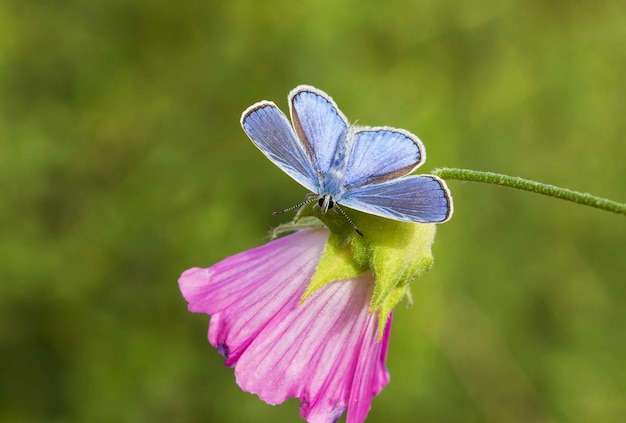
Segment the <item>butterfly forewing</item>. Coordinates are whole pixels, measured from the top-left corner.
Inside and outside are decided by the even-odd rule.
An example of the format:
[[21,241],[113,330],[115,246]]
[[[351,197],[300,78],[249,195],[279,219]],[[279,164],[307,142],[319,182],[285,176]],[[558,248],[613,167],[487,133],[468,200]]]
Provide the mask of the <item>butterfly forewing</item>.
[[286,116],[277,107],[273,102],[263,101],[250,106],[242,115],[241,123],[244,130],[255,145],[274,163],[286,173],[310,191],[317,192],[318,188],[318,176],[312,165],[311,161],[303,146],[296,136]]
[[445,183],[439,178],[429,175],[417,175],[398,179],[383,183],[365,186],[348,191],[344,195],[340,204],[363,212],[397,220],[426,223],[439,223],[449,220],[453,210],[452,199]]
[[415,135],[403,130],[386,127],[375,127],[373,128],[361,128],[356,131],[351,147],[350,157],[345,177],[345,184],[348,189],[352,189],[364,185],[379,183],[405,176],[411,172],[425,160],[424,149],[421,142]]
[[320,176],[326,173],[331,167],[338,145],[343,145],[346,140],[347,121],[344,115],[340,112],[332,99],[321,91],[309,86],[299,86],[289,94],[290,111],[295,132],[303,143],[316,171]]

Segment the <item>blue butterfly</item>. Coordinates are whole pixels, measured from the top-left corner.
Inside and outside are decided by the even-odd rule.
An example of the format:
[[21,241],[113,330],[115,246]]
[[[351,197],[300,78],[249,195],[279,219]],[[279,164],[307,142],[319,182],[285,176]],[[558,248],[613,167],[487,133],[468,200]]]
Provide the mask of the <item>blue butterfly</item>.
[[406,176],[426,161],[425,150],[419,138],[405,130],[388,127],[371,127],[350,125],[331,97],[322,91],[311,86],[301,85],[291,91],[288,97],[293,128],[287,118],[273,102],[261,101],[247,108],[242,114],[241,125],[251,140],[272,162],[307,189],[313,192],[323,214],[334,207],[341,211],[339,204],[363,212],[400,221],[431,223],[440,223],[449,220],[453,211],[452,197],[444,181],[433,175]]

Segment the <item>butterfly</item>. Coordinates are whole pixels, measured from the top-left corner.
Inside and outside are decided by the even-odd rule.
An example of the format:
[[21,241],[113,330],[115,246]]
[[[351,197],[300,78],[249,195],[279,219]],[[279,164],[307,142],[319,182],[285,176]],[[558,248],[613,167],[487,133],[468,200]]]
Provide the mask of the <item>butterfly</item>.
[[426,156],[424,146],[418,137],[405,130],[385,126],[373,127],[351,125],[328,94],[312,86],[300,85],[291,91],[288,97],[292,126],[286,116],[273,102],[264,100],[254,104],[244,111],[241,118],[241,125],[255,146],[276,165],[295,180],[314,194],[323,214],[336,207],[352,223],[339,205],[370,214],[400,221],[428,223],[441,223],[450,219],[453,211],[452,197],[444,181],[433,175],[408,175],[425,162]]

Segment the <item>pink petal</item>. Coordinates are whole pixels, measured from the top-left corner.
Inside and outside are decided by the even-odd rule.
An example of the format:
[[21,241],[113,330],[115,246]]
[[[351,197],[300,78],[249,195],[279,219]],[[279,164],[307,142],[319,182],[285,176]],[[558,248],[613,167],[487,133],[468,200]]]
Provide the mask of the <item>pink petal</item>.
[[288,302],[301,295],[306,284],[310,281],[321,256],[328,236],[328,231],[322,230],[298,232],[228,258],[206,269],[192,268],[183,273],[178,282],[184,298],[189,302],[189,311],[206,313],[212,316],[209,331],[209,342],[227,357],[226,365],[233,365],[247,346],[258,334],[269,320]]
[[181,277],[178,283],[191,311],[210,314],[209,341],[227,358],[225,365],[234,366],[238,385],[244,390],[255,394],[270,404],[279,404],[289,397],[298,397],[301,401],[301,414],[308,422],[327,422],[336,420],[348,408],[347,423],[362,422],[368,413],[373,397],[379,393],[389,380],[385,365],[391,320],[387,324],[382,340],[377,341],[378,313],[368,313],[374,282],[370,271],[354,279],[330,283],[314,292],[302,305],[298,303],[318,264],[328,236],[328,230],[304,230],[226,259],[208,269],[189,269]]

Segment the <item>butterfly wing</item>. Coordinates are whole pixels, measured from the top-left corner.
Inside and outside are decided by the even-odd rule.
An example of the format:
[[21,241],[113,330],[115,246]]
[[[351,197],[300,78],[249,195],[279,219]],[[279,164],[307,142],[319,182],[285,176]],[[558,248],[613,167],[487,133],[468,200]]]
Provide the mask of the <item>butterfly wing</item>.
[[312,162],[313,166],[320,177],[326,174],[333,164],[333,159],[342,160],[342,157],[336,157],[337,147],[345,147],[346,133],[348,126],[347,120],[335,103],[326,93],[311,86],[301,85],[292,90],[289,95],[290,112],[294,128]]
[[444,181],[432,175],[415,175],[377,184],[367,185],[346,191],[339,203],[348,207],[367,213],[395,220],[426,223],[439,223],[447,221],[451,217],[453,210],[452,198]]
[[287,118],[273,102],[262,101],[251,106],[243,112],[241,119],[241,125],[255,146],[267,157],[282,170],[310,191],[317,192],[319,184],[317,173],[313,166],[310,158],[305,151],[303,144],[297,138]]
[[388,127],[362,127],[355,132],[345,179],[346,190],[366,185],[380,183],[398,178],[409,174],[425,161],[425,150],[419,138],[407,131]]

